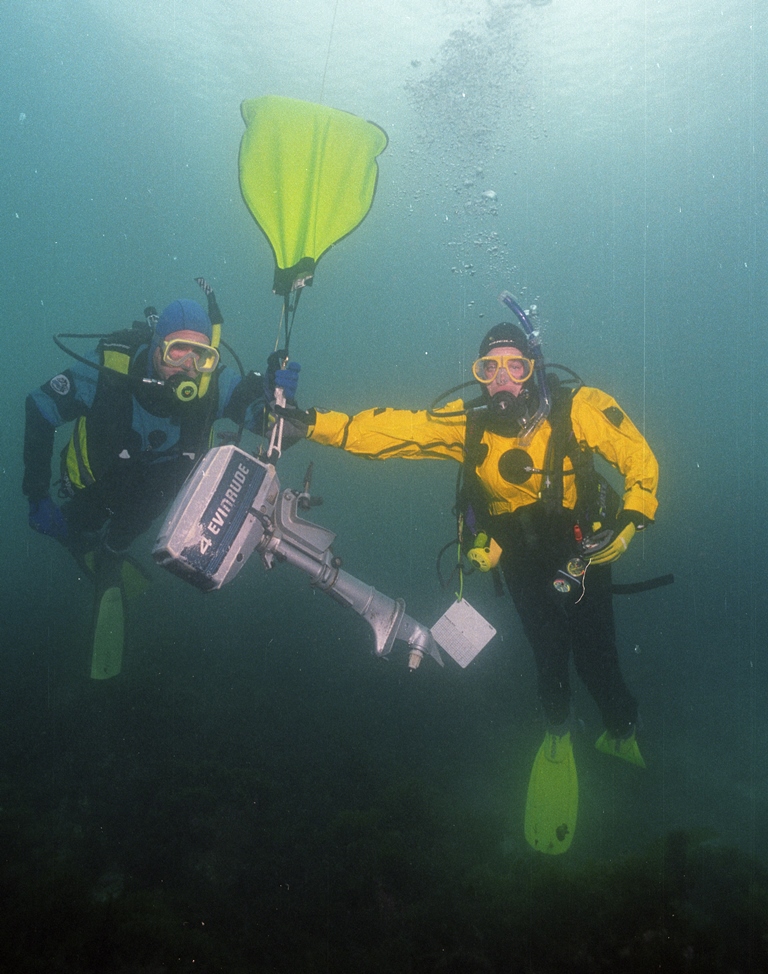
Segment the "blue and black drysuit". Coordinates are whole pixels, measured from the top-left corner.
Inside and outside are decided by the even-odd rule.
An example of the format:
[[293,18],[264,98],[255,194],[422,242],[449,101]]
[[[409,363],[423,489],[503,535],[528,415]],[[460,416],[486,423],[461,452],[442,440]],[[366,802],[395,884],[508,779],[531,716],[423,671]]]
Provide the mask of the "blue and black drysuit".
[[167,387],[142,385],[141,380],[151,374],[149,337],[136,328],[108,336],[87,358],[102,370],[77,362],[26,397],[23,491],[32,504],[48,498],[52,476],[51,465],[56,427],[75,421],[73,435],[62,453],[59,495],[67,528],[62,541],[78,558],[93,547],[93,536],[100,532],[102,544],[113,551],[125,550],[169,506],[199,456],[209,447],[213,423],[224,417],[261,435],[267,431],[268,403],[264,377],[254,371],[243,376],[223,365],[210,377],[205,394],[189,402],[180,402]]

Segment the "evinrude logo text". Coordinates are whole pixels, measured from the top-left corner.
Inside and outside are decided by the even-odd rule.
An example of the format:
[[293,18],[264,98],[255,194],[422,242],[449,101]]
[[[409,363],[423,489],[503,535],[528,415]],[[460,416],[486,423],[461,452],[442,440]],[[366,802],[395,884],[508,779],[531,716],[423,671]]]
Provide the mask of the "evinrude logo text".
[[240,462],[227,489],[224,493],[221,501],[207,527],[211,534],[215,535],[219,534],[234,506],[240,492],[250,472],[249,467]]

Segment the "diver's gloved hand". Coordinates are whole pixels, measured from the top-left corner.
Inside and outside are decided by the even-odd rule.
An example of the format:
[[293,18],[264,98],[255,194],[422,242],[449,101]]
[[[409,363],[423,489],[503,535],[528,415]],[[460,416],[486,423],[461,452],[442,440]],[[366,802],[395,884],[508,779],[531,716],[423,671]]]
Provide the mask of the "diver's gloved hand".
[[284,420],[284,438],[288,437],[294,440],[306,438],[309,434],[310,428],[316,424],[316,409],[301,410],[293,403],[288,403],[284,406],[275,406],[274,410],[276,415]]
[[301,367],[298,362],[286,362],[287,356],[287,350],[281,350],[271,354],[268,359],[267,376],[268,389],[273,397],[277,387],[282,388],[287,402],[295,401]]
[[301,367],[299,363],[295,362],[288,362],[285,368],[277,371],[274,378],[275,386],[283,389],[287,402],[294,402],[296,397]]
[[593,554],[589,553],[589,561],[590,565],[599,564],[607,564],[615,561],[625,553],[637,530],[637,526],[644,523],[642,516],[634,512],[624,510],[617,519],[616,526],[612,540]]
[[60,509],[48,495],[38,501],[29,500],[29,512],[28,523],[33,530],[52,538],[61,539],[67,535],[67,523]]

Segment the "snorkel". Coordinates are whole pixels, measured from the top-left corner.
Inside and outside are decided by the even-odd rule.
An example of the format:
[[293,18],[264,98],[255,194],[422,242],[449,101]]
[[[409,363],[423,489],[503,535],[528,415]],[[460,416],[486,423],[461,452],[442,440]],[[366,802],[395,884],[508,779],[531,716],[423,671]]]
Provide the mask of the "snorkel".
[[[522,326],[528,347],[528,354],[534,365],[532,378],[535,382],[538,401],[536,412],[530,418],[518,415],[516,419],[520,426],[519,440],[522,446],[528,444],[541,423],[549,416],[551,405],[551,397],[546,377],[546,366],[542,351],[540,334],[531,320],[534,314],[533,309],[525,312],[509,291],[503,291],[499,297],[499,302],[511,310]],[[485,390],[481,398],[465,403],[462,408],[448,411],[439,404],[455,393],[476,383],[474,379],[455,386],[439,395],[430,405],[427,411],[433,417],[449,418],[487,413],[492,410],[492,403]],[[569,368],[549,363],[550,369],[562,369],[572,375],[581,386],[581,380]],[[502,406],[499,412],[506,411],[501,403],[496,404]]]
[[519,321],[527,337],[529,354],[534,363],[534,373],[537,389],[539,402],[537,410],[533,416],[527,421],[521,421],[522,429],[519,439],[522,446],[529,443],[538,427],[549,415],[551,404],[551,400],[546,379],[545,366],[541,345],[541,339],[539,333],[530,320],[531,311],[525,312],[512,295],[507,291],[503,291],[499,297],[499,302],[511,310]]
[[[221,342],[221,336],[223,317],[219,308],[211,285],[203,277],[197,277],[195,281],[207,297],[208,313],[212,326],[212,332],[210,344],[213,348],[218,349]],[[197,395],[202,398],[208,390],[211,378],[211,374],[205,374],[200,377]]]

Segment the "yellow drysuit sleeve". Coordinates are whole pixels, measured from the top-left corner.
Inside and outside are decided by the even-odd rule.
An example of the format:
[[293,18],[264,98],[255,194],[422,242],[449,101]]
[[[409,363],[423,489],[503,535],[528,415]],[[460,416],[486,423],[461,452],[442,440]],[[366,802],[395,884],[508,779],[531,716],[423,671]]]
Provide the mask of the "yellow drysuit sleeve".
[[[317,411],[315,424],[308,435],[313,441],[343,449],[351,453],[373,459],[387,459],[393,457],[409,459],[450,459],[463,463],[466,420],[464,416],[443,416],[423,410],[415,411],[386,408],[368,409],[351,417],[343,413]],[[461,409],[463,404],[459,401],[447,405],[441,412],[449,413]]]
[[[309,437],[316,442],[344,449],[348,452],[373,459],[403,458],[408,459],[452,459],[463,463],[466,417],[444,415],[461,409],[464,404],[458,401],[447,405],[437,413],[381,408],[367,410],[351,416],[342,413],[317,411],[315,426],[309,431]],[[623,502],[625,508],[653,521],[657,509],[658,463],[646,440],[611,396],[595,388],[583,387],[574,396],[571,412],[573,431],[580,445],[599,454],[620,472],[625,482]],[[520,506],[519,489],[496,476],[487,485],[497,513]],[[499,437],[487,431],[482,435],[490,459],[518,446],[514,438]],[[546,438],[540,451],[543,457],[550,428],[546,422],[537,431],[534,438]],[[523,499],[525,504],[536,500],[536,491]]]
[[656,496],[659,473],[658,463],[645,438],[613,398],[599,389],[583,387],[574,395],[571,412],[572,424],[575,436],[580,444],[599,454],[620,472],[624,479],[623,505],[625,509],[637,512],[650,521],[654,519],[658,504]]

